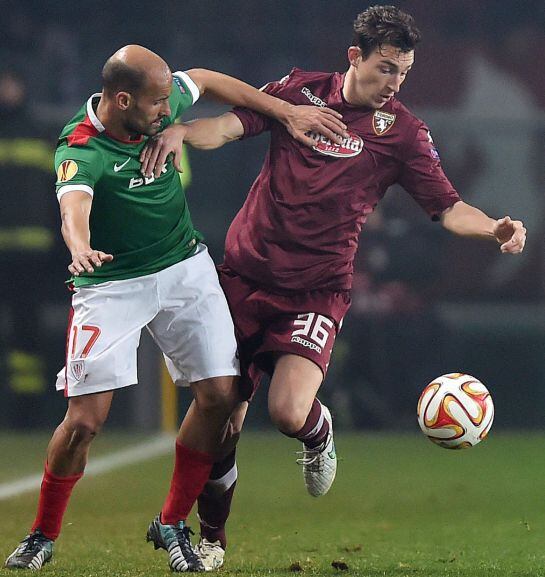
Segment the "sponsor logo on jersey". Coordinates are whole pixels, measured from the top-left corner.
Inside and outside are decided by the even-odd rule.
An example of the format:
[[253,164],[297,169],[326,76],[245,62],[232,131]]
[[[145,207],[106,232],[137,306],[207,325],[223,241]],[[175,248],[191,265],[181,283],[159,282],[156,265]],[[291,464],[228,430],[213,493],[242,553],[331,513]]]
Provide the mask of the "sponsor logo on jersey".
[[115,163],[113,169],[116,173],[123,169],[127,164],[130,160],[130,158],[128,158],[121,164]]
[[78,170],[78,165],[75,161],[71,160],[64,160],[59,166],[57,172],[57,180],[62,183],[66,182],[70,180],[77,174]]
[[80,381],[84,373],[85,367],[85,361],[81,359],[79,360],[75,360],[71,361],[70,366],[72,375],[73,375],[76,381]]
[[179,89],[182,94],[185,94],[186,92],[186,91],[181,79],[176,75],[174,73],[173,78],[174,82],[175,82]]
[[[153,183],[156,179],[153,173],[150,177],[135,177],[130,179],[129,184],[129,189],[137,188],[143,186]],[[166,165],[164,165],[161,171],[161,174],[165,174],[167,171]]]
[[378,110],[374,112],[372,121],[373,129],[376,135],[380,136],[386,133],[393,125],[396,119],[396,115]]
[[363,149],[364,144],[362,137],[350,132],[348,137],[343,139],[340,144],[331,141],[331,140],[324,136],[314,132],[308,133],[308,135],[316,141],[316,143],[313,147],[313,149],[321,154],[336,157],[351,157],[359,155]]
[[326,107],[327,105],[325,102],[311,92],[307,87],[303,87],[301,90],[302,94],[306,96],[311,103],[317,106],[322,107]]

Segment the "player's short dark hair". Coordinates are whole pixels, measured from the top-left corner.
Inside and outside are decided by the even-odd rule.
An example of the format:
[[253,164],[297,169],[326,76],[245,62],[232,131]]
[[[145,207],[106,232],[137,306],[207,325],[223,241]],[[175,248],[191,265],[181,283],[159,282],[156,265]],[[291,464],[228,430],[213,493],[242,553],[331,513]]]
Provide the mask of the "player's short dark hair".
[[109,94],[113,95],[121,91],[133,94],[137,94],[145,87],[147,79],[144,71],[130,66],[119,60],[115,59],[108,59],[105,64],[102,70],[102,78],[104,91]]
[[353,46],[360,46],[364,58],[368,57],[375,49],[385,45],[390,45],[404,52],[411,52],[420,40],[420,32],[416,26],[413,17],[394,6],[384,6],[376,5],[368,8],[357,16],[353,27],[354,31]]

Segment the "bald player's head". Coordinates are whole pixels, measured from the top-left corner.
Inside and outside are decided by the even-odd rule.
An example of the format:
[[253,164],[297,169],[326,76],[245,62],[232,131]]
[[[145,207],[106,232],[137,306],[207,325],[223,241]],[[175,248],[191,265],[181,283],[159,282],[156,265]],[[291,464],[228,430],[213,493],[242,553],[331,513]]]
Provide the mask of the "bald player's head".
[[104,114],[110,130],[114,129],[119,133],[133,136],[144,135],[152,136],[162,129],[164,118],[171,115],[169,100],[172,89],[172,74],[166,62],[156,54],[142,46],[129,45],[120,49],[108,59],[103,68],[103,99],[106,103]]
[[102,70],[103,86],[106,95],[112,96],[121,91],[136,94],[146,88],[150,81],[160,82],[170,79],[170,69],[164,60],[158,55],[144,47],[137,45],[128,45],[115,52],[106,62]]

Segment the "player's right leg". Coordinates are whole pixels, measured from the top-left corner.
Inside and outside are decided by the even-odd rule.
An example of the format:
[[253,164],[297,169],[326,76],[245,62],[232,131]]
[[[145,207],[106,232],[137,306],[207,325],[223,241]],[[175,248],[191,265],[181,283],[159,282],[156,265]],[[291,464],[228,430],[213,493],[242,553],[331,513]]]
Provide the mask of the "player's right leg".
[[140,278],[117,281],[76,289],[72,299],[72,312],[67,333],[66,367],[58,373],[56,388],[63,391],[69,399],[66,417],[56,430],[49,444],[37,515],[30,532],[6,562],[6,567],[38,569],[51,558],[52,546],[60,531],[63,516],[73,488],[82,475],[86,464],[89,447],[108,414],[114,389],[137,383],[136,355],[141,329],[156,315],[158,308],[155,286],[155,274]]
[[8,568],[38,569],[51,560],[54,542],[60,533],[63,517],[74,486],[83,475],[91,442],[98,433],[108,414],[113,393],[108,392],[71,398],[65,418],[55,431],[48,447],[45,469],[42,481],[37,514],[29,534],[24,538],[16,549],[7,559],[5,565]]
[[336,475],[337,461],[333,437],[333,430],[331,416],[328,408],[321,404],[316,395],[323,379],[323,371],[316,362],[302,356],[291,354],[283,354],[277,359],[269,390],[268,404],[271,418],[281,432],[290,437],[297,439],[303,443],[303,449],[298,463],[302,465],[305,484],[308,492],[313,496],[318,497],[328,492],[332,485]]

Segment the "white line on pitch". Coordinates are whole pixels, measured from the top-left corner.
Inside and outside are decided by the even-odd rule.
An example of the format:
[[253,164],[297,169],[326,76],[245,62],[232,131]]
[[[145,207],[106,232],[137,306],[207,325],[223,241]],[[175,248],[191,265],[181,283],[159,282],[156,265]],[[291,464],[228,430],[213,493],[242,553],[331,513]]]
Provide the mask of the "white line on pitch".
[[[174,450],[174,437],[170,435],[161,435],[142,443],[123,450],[117,451],[90,461],[85,471],[85,477],[98,475],[123,467],[164,455]],[[40,488],[42,477],[41,473],[37,475],[30,475],[11,482],[0,484],[0,500],[4,500],[15,497],[28,492],[34,491]]]

